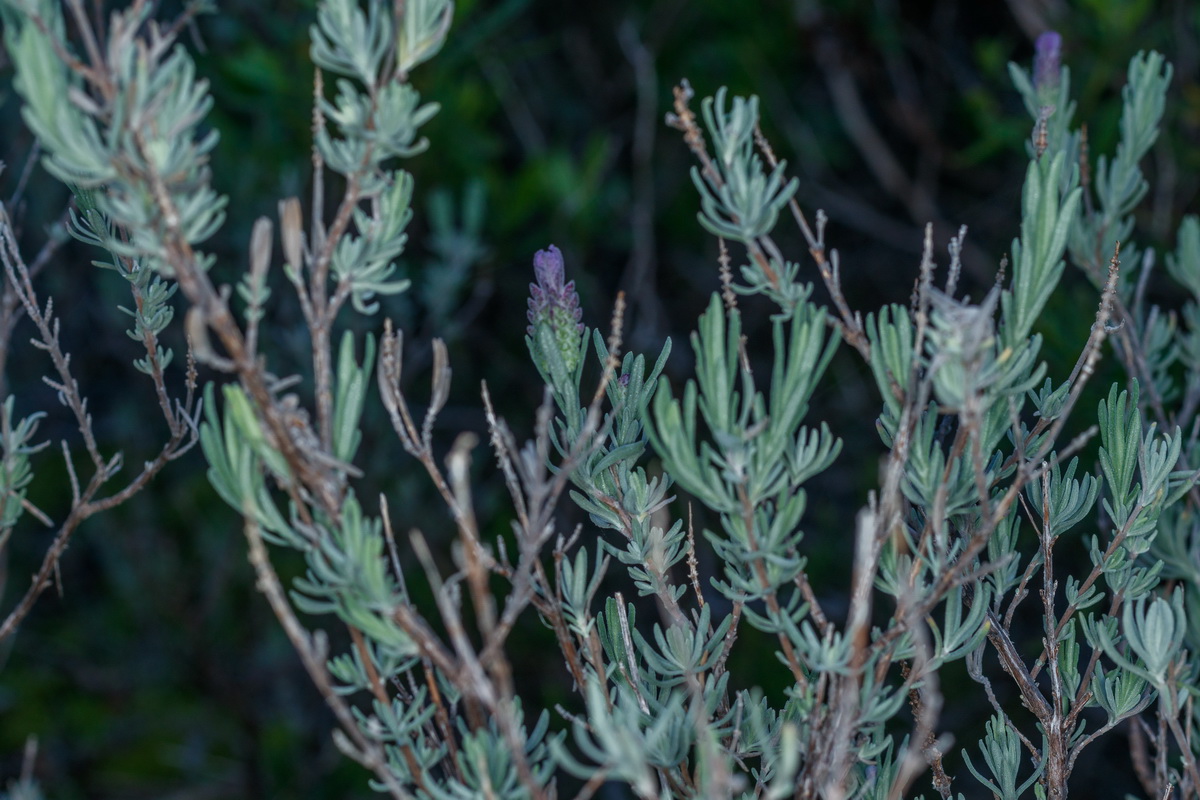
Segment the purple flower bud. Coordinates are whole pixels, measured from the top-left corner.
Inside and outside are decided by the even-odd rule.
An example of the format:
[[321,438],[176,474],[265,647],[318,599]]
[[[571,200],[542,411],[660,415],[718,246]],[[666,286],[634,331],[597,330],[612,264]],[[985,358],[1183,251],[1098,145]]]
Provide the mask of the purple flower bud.
[[1039,94],[1045,91],[1053,91],[1057,89],[1060,77],[1061,48],[1062,40],[1060,34],[1054,31],[1048,31],[1041,34],[1037,39],[1035,44],[1034,85]]
[[581,321],[582,311],[574,281],[565,282],[565,267],[561,252],[553,244],[546,250],[538,251],[534,258],[536,283],[531,283],[527,316],[529,323],[526,331],[532,338],[538,325],[547,324],[553,334],[563,359],[570,371],[578,362],[579,339],[585,329]]

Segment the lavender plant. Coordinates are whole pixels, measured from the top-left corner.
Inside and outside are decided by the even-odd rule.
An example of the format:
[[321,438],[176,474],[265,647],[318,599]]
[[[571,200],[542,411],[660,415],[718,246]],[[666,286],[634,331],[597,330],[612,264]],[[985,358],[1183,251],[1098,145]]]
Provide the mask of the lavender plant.
[[[1167,271],[1192,294],[1179,318],[1145,303],[1154,250],[1132,247],[1133,210],[1147,186],[1138,165],[1157,135],[1171,70],[1154,52],[1132,59],[1116,153],[1091,165],[1085,137],[1071,128],[1070,78],[1056,33],[1039,39],[1033,77],[1014,65],[1011,75],[1033,119],[1018,234],[993,289],[974,302],[958,288],[965,228],[948,241],[944,270],[927,227],[912,300],[862,316],[842,296],[839,252],[827,245],[823,212],[811,223],[794,198],[797,186],[760,131],[757,101],[718,90],[694,115],[689,85],[677,87],[669,120],[695,156],[700,226],[719,238],[720,281],[691,338],[697,374],[677,389],[662,375],[670,353],[621,353],[624,300],[618,296],[608,334],[587,327],[562,253],[552,245],[534,257],[526,346],[547,390],[530,440],[522,445],[482,390],[492,450],[514,509],[510,535],[488,541],[475,514],[469,468],[477,437],[463,432],[440,462],[432,429],[449,396],[451,369],[444,341],[432,341],[433,381],[422,420],[401,388],[405,339],[388,319],[377,338],[352,334],[345,317],[371,318],[409,283],[394,272],[412,215],[413,177],[398,165],[426,149],[420,128],[435,114],[408,76],[442,47],[454,12],[450,0],[323,0],[311,33],[314,68],[313,196],[279,202],[281,259],[274,258],[274,222],[258,219],[237,291],[215,283],[204,243],[221,224],[223,201],[210,187],[207,89],[175,35],[137,1],[98,30],[75,1],[62,8],[50,0],[4,0],[7,43],[17,67],[25,118],[45,152],[44,166],[75,191],[70,233],[105,252],[135,293],[134,330],[174,437],[162,459],[177,455],[192,424],[192,398],[173,407],[163,386],[171,355],[157,343],[179,289],[194,359],[227,379],[207,384],[200,438],[214,489],[239,515],[259,587],[336,718],[336,744],[370,771],[375,789],[397,798],[554,798],[572,775],[583,798],[614,782],[638,797],[901,798],[924,779],[939,798],[960,798],[968,775],[997,798],[1064,798],[1080,753],[1120,724],[1130,732],[1134,765],[1148,797],[1200,797],[1194,706],[1200,570],[1195,409],[1200,399],[1200,221],[1185,220]],[[804,527],[808,482],[844,454],[828,424],[807,422],[809,403],[844,342],[866,364],[881,395],[877,430],[886,451],[879,484],[857,517],[846,618],[828,613],[809,580]],[[358,496],[358,455],[372,372],[401,447],[419,463],[444,502],[457,535],[453,574],[444,575],[420,531],[397,543],[386,496],[373,505]],[[519,695],[505,645],[529,607],[554,635],[580,711],[528,708]],[[1042,360],[1038,322],[1070,261],[1094,281],[1096,318],[1069,375],[1053,374]],[[311,343],[311,383],[276,375],[262,346],[278,265],[304,316]],[[941,727],[940,670],[961,660],[994,711],[979,745],[966,744],[957,776],[943,759],[956,742]],[[729,659],[746,625],[770,636],[790,687],[780,704],[753,687],[759,676],[729,674]],[[13,510],[27,481],[34,418],[14,422],[11,399],[2,416],[6,485]],[[772,302],[770,374],[752,373],[739,298],[757,294]],[[9,288],[35,321],[58,365],[49,313],[39,312],[11,235],[4,238]],[[1129,383],[1113,386],[1095,412],[1077,406],[1110,338]],[[782,214],[797,224],[831,305],[773,237]],[[1091,563],[1083,574],[1063,574],[1054,557],[1062,536],[1081,536]],[[399,564],[401,548],[418,561],[435,607],[419,608]],[[307,571],[288,588],[276,574],[270,547],[301,552]],[[590,528],[560,531],[555,512],[565,495],[588,515]],[[307,629],[299,611],[345,629],[349,649],[333,653],[326,631]],[[649,605],[607,590],[614,560]],[[1042,641],[1029,651],[1013,628],[1024,616],[1037,619]],[[1087,473],[1077,453],[1098,432],[1099,468]],[[701,576],[698,539],[718,556],[721,573]],[[1000,703],[997,682],[1012,682],[1023,709]],[[326,209],[328,174],[342,187],[334,208]],[[660,611],[657,621],[638,625],[637,609]],[[594,360],[601,374],[594,388],[583,383]]]
[[[119,506],[138,494],[171,462],[186,454],[198,440],[197,372],[190,352],[181,376],[167,378],[174,352],[160,343],[160,335],[173,319],[175,284],[156,269],[142,268],[129,243],[122,240],[109,220],[94,204],[99,195],[89,188],[78,187],[76,206],[50,229],[43,245],[31,260],[23,256],[18,242],[24,232],[24,194],[37,152],[35,148],[12,197],[0,203],[0,261],[4,276],[0,307],[0,557],[4,557],[17,526],[31,519],[55,532],[27,586],[17,585],[18,598],[0,621],[0,642],[13,638],[41,595],[58,581],[59,563],[77,529],[93,516]],[[106,258],[91,263],[119,274],[128,285],[130,307],[118,309],[134,321],[127,333],[145,353],[132,361],[135,369],[147,376],[144,396],[156,404],[167,430],[157,453],[131,476],[117,478],[125,463],[121,452],[105,453],[88,406],[88,398],[62,340],[62,321],[40,278],[69,238],[70,233],[106,251]],[[97,156],[93,151],[72,145],[97,133],[74,106],[57,106],[66,91],[64,69],[44,57],[50,54],[41,45],[51,40],[17,24],[13,9],[1,5],[7,51],[32,66],[18,77],[18,89],[27,100],[23,115],[30,128],[55,144],[55,153],[43,163],[51,173],[71,183],[77,165]],[[61,480],[46,456],[38,456],[52,443],[39,440],[38,429],[48,412],[28,410],[25,399],[13,394],[6,377],[9,360],[15,355],[38,358],[12,340],[18,324],[27,317],[36,333],[28,342],[50,360],[44,378],[77,431],[85,456],[79,462],[66,438],[58,443],[71,493],[58,522],[28,499],[36,475],[49,485]],[[204,209],[205,197],[193,194],[188,202],[200,202],[199,216],[210,220],[219,215],[219,203]],[[189,69],[190,62],[177,62],[175,69]]]

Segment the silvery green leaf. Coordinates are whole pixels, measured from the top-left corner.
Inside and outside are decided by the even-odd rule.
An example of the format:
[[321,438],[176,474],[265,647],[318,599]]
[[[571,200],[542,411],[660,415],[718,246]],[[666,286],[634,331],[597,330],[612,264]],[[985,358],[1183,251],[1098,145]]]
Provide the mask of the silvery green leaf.
[[1154,435],[1156,426],[1153,422],[1146,432],[1137,454],[1141,481],[1141,490],[1138,500],[1139,505],[1146,507],[1160,505],[1166,494],[1167,480],[1179,457],[1182,444],[1181,432],[1178,425],[1175,429],[1173,436],[1164,434],[1162,441],[1154,441]]
[[355,359],[354,337],[349,330],[343,334],[338,356],[336,380],[334,389],[333,454],[337,460],[348,463],[352,461],[361,440],[360,422],[370,373],[374,364],[375,345],[373,336],[367,335],[363,360],[360,366]]
[[[928,409],[920,418],[913,433],[902,486],[905,496],[917,507],[932,508],[943,495],[945,519],[977,507],[978,489],[972,465],[966,454],[960,454],[947,465],[946,456],[941,445],[936,439],[940,418],[935,409]],[[943,524],[941,520],[935,520],[934,525]]]
[[860,797],[864,800],[887,800],[893,793],[893,785],[900,772],[904,753],[908,751],[909,740],[906,736],[900,743],[901,758],[898,760],[894,754],[895,744],[891,737],[887,737],[884,748],[878,755],[871,757],[870,763],[857,764],[851,775],[850,782],[854,787],[853,796]]
[[454,4],[451,0],[410,0],[405,4],[403,20],[397,33],[397,73],[404,76],[416,66],[433,57],[442,47],[453,18]]
[[577,551],[574,561],[568,558],[563,559],[561,567],[561,579],[558,584],[563,596],[564,614],[572,630],[582,637],[589,637],[596,624],[596,619],[589,614],[589,607],[607,570],[608,559],[602,555],[603,541],[597,543],[597,552],[594,569],[589,572],[587,550],[582,547]]
[[0,406],[0,455],[0,550],[5,538],[25,511],[25,497],[34,475],[30,460],[31,456],[48,446],[48,441],[35,444],[31,441],[36,434],[40,421],[46,414],[42,412],[35,412],[18,420],[14,420],[15,396],[9,395]]
[[1174,367],[1180,356],[1179,334],[1176,314],[1164,313],[1158,305],[1151,306],[1142,325],[1140,358],[1144,361],[1144,374],[1148,375],[1153,392],[1160,403],[1169,405],[1177,402],[1180,393]]
[[[630,653],[626,646],[621,625],[619,603],[615,597],[609,596],[605,602],[605,610],[596,615],[598,632],[601,644],[607,658],[612,666],[614,678],[621,679],[622,674],[628,675]],[[636,608],[630,603],[627,610],[629,629],[635,628]],[[620,665],[619,670],[616,665]]]
[[935,668],[944,663],[960,659],[976,649],[986,637],[989,627],[987,613],[991,603],[988,593],[988,584],[979,582],[974,585],[974,597],[964,620],[964,587],[958,586],[947,596],[942,626],[938,626],[930,619],[930,627],[933,638],[932,659]]
[[391,44],[392,28],[390,10],[383,3],[370,2],[365,12],[356,0],[324,0],[317,8],[317,23],[311,27],[312,44],[310,54],[313,62],[324,69],[340,74],[355,77],[367,85],[374,85],[378,79],[381,63]]
[[1147,598],[1143,597],[1132,603],[1126,602],[1122,618],[1125,637],[1133,651],[1141,658],[1152,682],[1157,686],[1165,685],[1166,671],[1181,645],[1186,626],[1186,615],[1183,608],[1182,591],[1176,590],[1170,603],[1161,597],[1154,597],[1147,609],[1146,604]]
[[1099,484],[1093,476],[1086,474],[1078,481],[1073,479],[1080,459],[1073,458],[1063,473],[1058,462],[1054,462],[1049,474],[1049,496],[1042,498],[1042,482],[1030,482],[1026,487],[1026,493],[1033,508],[1040,512],[1044,502],[1050,511],[1049,524],[1054,537],[1060,535],[1076,525],[1091,511],[1099,492]]
[[[339,683],[333,688],[338,694],[347,696],[359,691],[372,691],[374,683],[358,648],[352,648],[347,652],[329,659],[328,666],[331,676]],[[382,658],[378,648],[368,645],[367,649],[371,652],[373,660],[372,668],[376,671],[376,675],[394,675],[405,672],[420,661],[416,658]],[[409,710],[419,712],[427,708],[431,713],[434,707],[426,703],[427,689],[422,686],[415,692],[409,705]]]
[[619,512],[611,507],[608,503],[593,498],[579,491],[573,489],[568,491],[570,497],[581,510],[588,514],[590,521],[598,527],[604,529],[621,530],[623,526],[623,520]]
[[1062,258],[1071,226],[1076,219],[1081,195],[1075,178],[1068,184],[1070,188],[1064,193],[1062,189],[1064,169],[1074,175],[1074,169],[1065,165],[1065,153],[1060,151],[1052,157],[1030,160],[1023,189],[1021,236],[1012,242],[1013,278],[1011,290],[1000,298],[1005,322],[1004,339],[1009,346],[1018,345],[1027,336],[1061,277],[1064,266]]
[[[205,420],[200,427],[200,443],[209,466],[206,477],[222,499],[238,512],[254,518],[264,531],[264,537],[276,544],[283,544],[302,550],[304,545],[300,537],[294,532],[280,513],[266,484],[256,443],[249,441],[232,421],[227,410],[224,420],[219,416],[215,399],[215,386],[211,382],[204,389]],[[232,388],[226,387],[226,397]]]
[[795,724],[785,723],[779,729],[779,758],[774,765],[774,772],[766,794],[767,800],[781,800],[794,794],[794,780],[800,765],[800,748],[798,728]]
[[[802,305],[812,294],[812,284],[799,281],[799,277],[802,265],[798,262],[771,257],[767,260],[772,272],[768,273],[757,259],[751,259],[752,264],[742,264],[738,270],[744,280],[743,284],[731,284],[734,293],[745,296],[762,295],[770,299],[779,306],[779,312],[772,315],[772,320],[785,320],[790,319],[797,306]],[[835,261],[839,258],[834,250],[830,258]]]
[[1136,663],[1118,649],[1112,626],[1096,626],[1090,632],[1085,625],[1085,630],[1118,666],[1141,676],[1161,692],[1167,685],[1167,672],[1181,647],[1187,624],[1183,604],[1182,592],[1177,589],[1170,602],[1159,596],[1145,595],[1135,600],[1125,602],[1120,629],[1131,651],[1139,658]]
[[1105,488],[1112,498],[1113,506],[1109,512],[1119,524],[1123,524],[1131,511],[1135,500],[1133,480],[1142,444],[1141,416],[1138,407],[1138,383],[1134,380],[1130,391],[1118,391],[1119,387],[1114,383],[1106,399],[1100,402],[1098,415],[1102,446],[1099,452],[1100,464],[1105,477]]
[[1179,283],[1190,291],[1195,298],[1200,298],[1200,218],[1193,214],[1185,216],[1178,230],[1176,250],[1165,257],[1168,273]]
[[978,780],[1000,800],[1019,800],[1043,772],[1047,763],[1043,761],[1029,778],[1018,786],[1019,771],[1022,763],[1021,745],[1015,732],[1011,730],[1006,719],[994,715],[986,725],[986,736],[978,743],[985,763],[995,781],[984,776],[975,766],[967,749],[962,751],[964,761],[972,775]]
[[715,153],[714,163],[720,177],[693,169],[692,177],[701,197],[702,212],[697,216],[702,225],[713,234],[748,243],[772,230],[782,208],[795,192],[799,182],[795,179],[785,182],[785,162],[780,162],[768,175],[754,145],[753,137],[758,121],[758,98],[734,97],[731,109],[726,106],[727,91],[723,86],[714,97],[704,99],[701,111],[711,136]]
[[[1163,563],[1159,561],[1150,561],[1144,557],[1128,567],[1118,576],[1111,573],[1105,573],[1105,579],[1112,591],[1123,593],[1126,598],[1136,598],[1147,594],[1158,587],[1161,581]],[[1144,552],[1139,545],[1138,552]]]
[[[623,550],[608,542],[601,543],[604,550],[629,567],[629,572],[641,596],[669,594],[676,602],[686,590],[686,586],[674,586],[661,580],[672,567],[684,558],[686,554],[682,521],[677,519],[667,532],[659,527],[651,525],[649,519],[638,519],[626,531],[629,537]],[[624,529],[623,525],[617,524],[613,528]]]
[[355,495],[351,492],[346,496],[339,525],[312,524],[306,531],[311,545],[304,550],[307,569],[305,576],[295,581],[291,598],[298,608],[308,613],[333,613],[388,653],[403,657],[416,655],[419,651],[416,643],[394,619],[394,609],[403,599],[386,557],[381,520],[364,515]]
[[641,728],[641,714],[629,692],[618,689],[616,702],[610,706],[603,689],[596,681],[590,681],[585,689],[588,713],[586,718],[577,718],[573,724],[574,742],[584,756],[597,766],[585,765],[569,752],[561,741],[551,741],[550,747],[558,763],[568,772],[583,780],[589,780],[603,768],[611,779],[627,782],[638,796],[646,800],[657,797],[657,782],[648,759],[648,752]]
[[1073,576],[1067,576],[1066,580],[1065,597],[1070,605],[1080,610],[1087,609],[1104,598],[1096,583],[1090,584],[1086,590],[1080,593],[1082,582]]
[[808,411],[808,402],[833,355],[839,339],[836,334],[826,339],[827,315],[825,310],[807,303],[796,308],[787,323],[788,331],[784,331],[785,322],[776,320],[772,327],[774,358],[769,402],[772,430],[787,431],[793,430]]
[[699,406],[705,421],[716,436],[725,434],[735,441],[739,438],[740,431],[737,422],[739,406],[738,380],[739,366],[738,360],[741,337],[741,316],[736,309],[728,311],[721,305],[718,295],[714,293],[705,312],[700,318],[698,328],[691,338],[696,358],[696,383],[700,391]]
[[1168,492],[1161,504],[1163,510],[1175,506],[1182,497],[1190,492],[1200,478],[1200,471],[1186,469],[1173,471],[1170,475],[1168,481]]
[[[896,393],[906,391],[910,372],[914,364],[913,343],[913,328],[906,307],[898,304],[883,307],[877,314],[867,314],[865,328],[871,347],[871,368],[887,414],[894,420],[898,414],[903,399]],[[885,444],[890,445],[890,441],[885,440]]]
[[380,193],[374,215],[369,215],[359,208],[353,216],[359,235],[346,234],[338,241],[331,264],[332,273],[339,283],[350,287],[353,305],[361,314],[374,314],[379,304],[370,302],[376,294],[391,295],[405,291],[411,283],[406,279],[390,280],[395,270],[394,260],[402,253],[407,242],[406,227],[412,216],[411,203],[413,181],[410,173],[399,171],[392,174],[390,185]]
[[819,634],[810,622],[806,620],[799,625],[799,638],[793,634],[790,638],[797,644],[804,657],[804,663],[816,673],[848,674],[853,653],[853,642],[832,628],[827,629],[824,634]]
[[1029,398],[1033,401],[1035,409],[1035,415],[1049,420],[1057,419],[1061,414],[1069,395],[1071,384],[1067,382],[1062,383],[1057,389],[1053,389],[1051,380],[1046,378],[1042,388],[1035,393],[1032,389],[1028,393]]
[[[1122,90],[1121,136],[1115,153],[1111,158],[1102,154],[1097,161],[1092,184],[1095,195],[1095,213],[1078,217],[1071,235],[1072,256],[1077,263],[1090,267],[1089,274],[1097,284],[1102,281],[1102,268],[1114,251],[1114,242],[1122,242],[1123,255],[1129,263],[1137,263],[1125,246],[1133,227],[1132,210],[1148,191],[1148,185],[1139,166],[1141,160],[1156,141],[1173,70],[1157,52],[1139,52],[1129,63],[1126,86]],[[1120,292],[1127,294],[1124,285]]]
[[[882,725],[892,719],[909,700],[907,692],[901,691],[898,687],[876,682],[872,673],[868,673],[862,684],[861,691],[863,710],[861,716],[861,723],[868,728]],[[863,752],[868,757],[881,751],[886,745],[888,741],[887,737],[882,737],[876,742],[873,754],[869,748],[864,748]]]
[[882,549],[879,561],[878,573],[875,579],[875,588],[893,597],[904,597],[909,591],[909,577],[912,571],[913,559],[911,555],[912,548],[906,542],[902,544],[894,538]]
[[[457,754],[458,770],[443,783],[439,781],[426,781],[432,800],[461,800],[483,796],[504,800],[518,800],[529,796],[527,787],[522,780],[519,767],[511,746],[494,719],[488,726],[464,732]],[[515,712],[518,722],[518,738],[523,741],[526,761],[531,770],[533,779],[540,785],[548,783],[552,778],[554,766],[551,748],[561,737],[556,735],[547,740],[548,715],[543,711],[533,732],[526,732],[518,705]],[[410,734],[397,741],[421,737]]]
[[1194,513],[1173,503],[1168,503],[1159,519],[1158,532],[1149,550],[1152,556],[1163,563],[1163,576],[1167,578],[1184,579],[1194,585],[1200,585],[1200,539],[1197,535],[1200,531]]
[[988,561],[993,567],[993,572],[984,579],[990,586],[990,595],[995,603],[1019,583],[1021,570],[1021,556],[1015,545],[1019,531],[1020,519],[1019,510],[1015,504],[1009,513],[1000,521],[988,542],[987,549]]
[[[217,143],[218,132],[203,127],[211,102],[206,81],[196,79],[194,62],[182,47],[171,44],[174,34],[158,28],[152,47],[140,38],[151,9],[144,4],[114,13],[109,21],[109,33],[115,40],[109,50],[107,95],[102,98],[87,96],[57,54],[70,52],[56,4],[39,2],[23,11],[37,13],[39,21],[19,24],[6,36],[17,69],[16,86],[25,101],[23,115],[47,154],[45,165],[60,180],[84,190],[105,188],[91,194],[87,215],[94,210],[124,229],[125,237],[106,241],[109,251],[144,261],[143,266],[170,274],[164,231],[181,238],[190,248],[210,237],[222,225],[226,199],[211,190],[208,157]],[[194,252],[194,264],[203,270],[210,259]]]
[[373,129],[367,137],[379,146],[379,158],[399,157],[409,158],[424,152],[428,147],[428,140],[423,137],[418,138],[418,130],[438,113],[440,105],[436,103],[420,104],[420,94],[408,84],[392,82],[384,86],[377,101],[378,108]]
[[64,182],[86,188],[98,187],[112,179],[115,172],[110,160],[110,152],[94,120],[66,99],[78,84],[58,57],[55,48],[68,49],[59,4],[42,0],[24,13],[36,11],[44,26],[27,21],[6,25],[5,38],[10,56],[17,69],[13,84],[24,101],[21,113],[30,130],[42,141],[48,154],[44,164],[51,173]]
[[1059,650],[1057,661],[1059,672],[1065,688],[1064,697],[1064,713],[1068,710],[1071,698],[1075,696],[1083,677],[1079,671],[1079,663],[1080,649],[1076,633],[1076,618],[1071,618],[1059,636],[1058,646]]
[[725,636],[732,623],[732,616],[726,616],[712,633],[708,633],[710,625],[711,606],[706,603],[694,625],[680,621],[665,628],[657,624],[653,628],[653,645],[638,632],[634,631],[634,642],[649,667],[675,685],[702,671],[708,663],[714,661],[725,643]]
[[[745,549],[725,541],[725,549],[718,546],[718,540],[712,539],[715,549],[720,553],[728,554],[729,559],[725,569],[726,583],[714,577],[712,584],[728,598],[736,602],[747,602],[761,598],[766,592],[752,561],[735,559],[746,559]],[[808,616],[809,606],[798,593],[791,593],[780,599],[778,610],[766,608],[760,612],[750,605],[743,608],[743,618],[756,629],[770,634],[784,634],[795,640],[800,638],[799,623]],[[767,583],[770,587],[778,586],[778,576],[769,576]],[[795,567],[785,562],[784,566]],[[776,656],[783,659],[777,651]]]
[[1109,722],[1116,722],[1138,713],[1149,705],[1155,695],[1155,691],[1149,687],[1145,679],[1132,670],[1116,669],[1106,673],[1102,666],[1098,665],[1092,681],[1092,693],[1096,703],[1108,713]]
[[1109,171],[1097,170],[1097,193],[1102,198],[1111,197],[1122,202],[1112,204],[1120,215],[1127,212],[1127,207],[1132,207],[1146,190],[1145,183],[1135,165],[1149,150],[1158,137],[1159,125],[1165,106],[1166,93],[1174,70],[1158,52],[1139,52],[1130,62],[1127,83],[1122,92],[1123,107],[1120,123],[1121,139]]
[[[646,358],[643,354],[626,353],[617,376],[607,384],[606,390],[612,409],[612,439],[619,446],[635,442],[644,445],[643,422],[671,350],[671,341],[668,337],[650,373],[646,374]],[[595,351],[601,365],[608,359],[608,344],[599,330],[594,330],[592,339]]]
[[733,363],[729,362],[724,341],[724,313],[715,294],[701,325],[701,331],[707,331],[709,341],[715,336],[719,343],[709,356],[700,336],[693,335],[693,343],[697,349],[699,365],[701,353],[706,360],[704,373],[697,375],[705,389],[702,400],[696,382],[688,380],[681,400],[675,400],[667,378],[660,378],[646,430],[655,449],[664,460],[668,471],[678,484],[716,511],[732,511],[739,506],[712,461],[713,450],[706,443],[700,442],[697,454],[698,431],[696,413],[698,405],[703,411],[705,420],[714,432],[728,430],[731,423],[731,411],[728,406],[736,367],[736,343]]

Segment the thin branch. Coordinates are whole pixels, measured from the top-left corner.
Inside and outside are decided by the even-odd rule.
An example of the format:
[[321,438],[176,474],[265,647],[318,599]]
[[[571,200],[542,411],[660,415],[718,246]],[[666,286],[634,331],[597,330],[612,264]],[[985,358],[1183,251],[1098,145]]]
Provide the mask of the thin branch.
[[412,796],[396,779],[388,765],[386,755],[378,744],[366,738],[359,728],[352,711],[345,701],[336,691],[326,667],[327,659],[326,644],[323,636],[312,636],[300,623],[287,600],[278,576],[271,563],[260,530],[251,513],[244,514],[244,531],[249,547],[249,559],[257,577],[256,586],[265,596],[276,617],[300,658],[313,683],[339,723],[341,731],[355,746],[347,753],[372,771],[391,796],[400,800],[409,800]]

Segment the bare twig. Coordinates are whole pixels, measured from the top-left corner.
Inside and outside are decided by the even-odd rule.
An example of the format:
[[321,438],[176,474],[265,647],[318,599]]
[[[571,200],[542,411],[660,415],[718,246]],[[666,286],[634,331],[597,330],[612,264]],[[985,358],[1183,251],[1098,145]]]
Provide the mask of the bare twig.
[[[326,667],[327,657],[325,640],[322,635],[312,636],[300,623],[294,613],[271,563],[260,530],[251,513],[244,514],[244,530],[249,546],[249,559],[257,577],[257,587],[264,595],[300,658],[310,678],[337,719],[342,733],[354,746],[344,749],[347,754],[372,771],[391,796],[400,800],[406,800],[412,796],[396,779],[387,765],[387,758],[379,744],[368,739],[360,730],[349,706],[336,692]],[[413,773],[420,780],[420,771]]]
[[[173,402],[166,388],[161,364],[157,360],[158,343],[156,337],[148,336],[143,340],[152,368],[151,375],[162,413],[170,431],[170,436],[155,458],[145,463],[140,471],[121,489],[104,498],[96,497],[123,463],[120,454],[107,458],[100,454],[87,404],[71,371],[70,357],[59,345],[59,321],[54,318],[52,301],[40,306],[32,281],[32,272],[22,259],[13,236],[7,210],[0,204],[0,260],[8,277],[5,299],[15,297],[38,330],[39,336],[32,343],[49,355],[59,380],[46,382],[57,389],[63,402],[74,416],[93,468],[92,478],[81,488],[66,442],[62,443],[66,465],[72,488],[72,508],[45,553],[28,589],[0,625],[0,641],[12,635],[56,574],[59,562],[75,529],[91,516],[119,505],[138,493],[171,461],[186,453],[198,439],[195,372],[189,368],[184,398]],[[45,522],[49,519],[35,508],[28,508]],[[140,302],[140,293],[133,286],[135,303]]]

